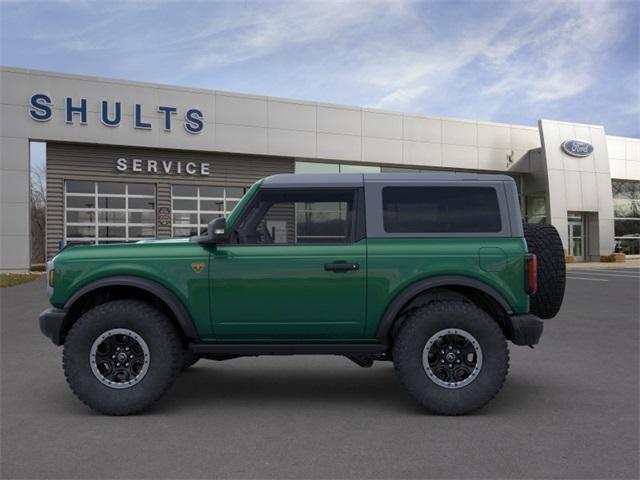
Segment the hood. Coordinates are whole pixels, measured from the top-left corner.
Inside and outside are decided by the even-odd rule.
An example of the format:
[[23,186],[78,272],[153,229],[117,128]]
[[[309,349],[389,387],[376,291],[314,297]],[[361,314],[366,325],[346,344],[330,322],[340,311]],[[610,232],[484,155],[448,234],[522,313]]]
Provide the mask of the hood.
[[127,243],[98,244],[78,245],[68,245],[59,252],[54,259],[54,263],[63,260],[98,259],[104,259],[122,257],[126,257],[135,259],[138,256],[155,255],[160,254],[162,248],[170,248],[173,246],[187,245],[191,243],[189,238],[176,238],[172,239],[150,240],[142,240],[137,242]]

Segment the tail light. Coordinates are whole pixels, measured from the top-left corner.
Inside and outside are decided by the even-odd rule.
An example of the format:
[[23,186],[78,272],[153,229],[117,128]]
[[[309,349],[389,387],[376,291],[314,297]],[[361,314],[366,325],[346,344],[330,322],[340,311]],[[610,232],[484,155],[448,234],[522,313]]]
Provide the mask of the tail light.
[[528,295],[534,295],[537,291],[538,282],[537,267],[537,256],[534,254],[527,254],[525,258],[525,290]]

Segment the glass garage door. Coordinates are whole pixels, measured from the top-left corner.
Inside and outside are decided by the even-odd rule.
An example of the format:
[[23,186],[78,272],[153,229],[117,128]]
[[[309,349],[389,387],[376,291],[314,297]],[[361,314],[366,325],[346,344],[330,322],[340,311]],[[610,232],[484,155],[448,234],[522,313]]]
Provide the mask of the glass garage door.
[[67,180],[65,184],[65,244],[84,243],[117,243],[156,238],[155,208],[156,204],[156,192],[154,184],[140,184],[130,183],[77,181]]
[[172,207],[173,211],[172,226],[173,237],[185,237],[199,234],[205,232],[209,222],[218,216],[227,216],[233,209],[245,193],[246,188],[230,187],[204,186],[172,185]]

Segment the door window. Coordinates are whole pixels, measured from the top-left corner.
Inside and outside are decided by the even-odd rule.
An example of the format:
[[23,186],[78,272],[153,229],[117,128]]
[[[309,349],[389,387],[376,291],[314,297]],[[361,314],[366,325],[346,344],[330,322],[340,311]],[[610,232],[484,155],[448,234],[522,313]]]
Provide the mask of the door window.
[[261,244],[339,244],[352,243],[355,218],[354,211],[355,190],[322,190],[310,191],[288,190],[260,191],[260,193],[243,217],[236,231],[237,243],[250,245]]

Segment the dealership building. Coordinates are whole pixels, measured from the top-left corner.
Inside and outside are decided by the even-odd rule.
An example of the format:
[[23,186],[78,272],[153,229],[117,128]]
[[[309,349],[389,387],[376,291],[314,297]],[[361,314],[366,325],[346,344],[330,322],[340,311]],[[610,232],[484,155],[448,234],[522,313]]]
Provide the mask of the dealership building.
[[65,244],[124,242],[192,235],[205,227],[212,218],[229,213],[253,181],[276,173],[311,172],[417,172],[430,171],[504,173],[516,179],[523,215],[527,222],[549,222],[558,228],[567,254],[579,261],[593,261],[616,250],[632,255],[640,255],[640,139],[607,136],[603,126],[540,119],[537,126],[512,125],[472,120],[451,119],[357,107],[3,67],[0,71],[1,98],[0,127],[0,270],[26,270],[31,266],[30,175],[30,142],[46,142],[46,256],[51,257]]

